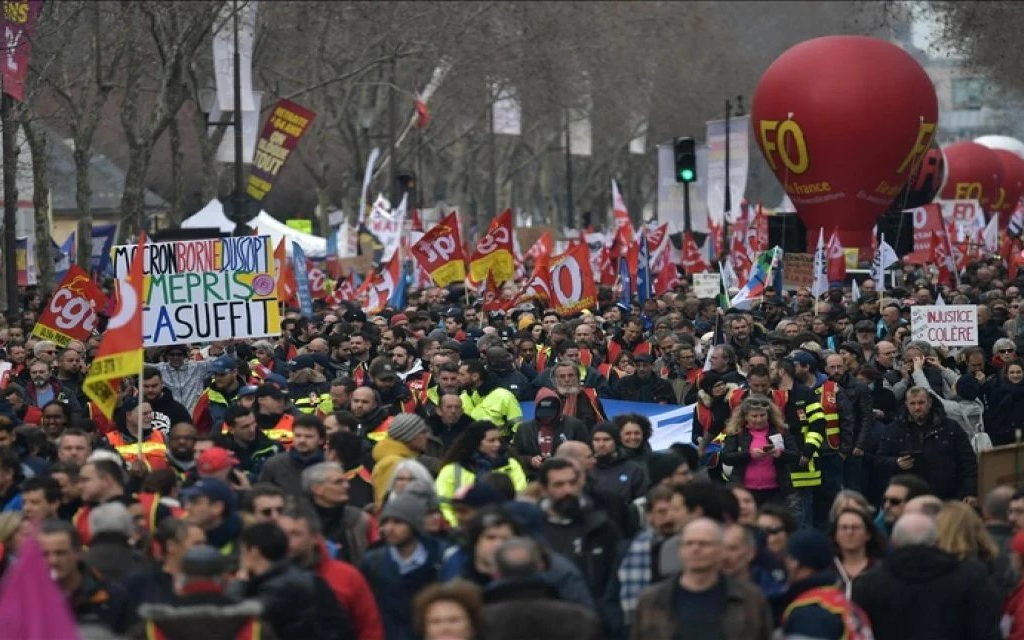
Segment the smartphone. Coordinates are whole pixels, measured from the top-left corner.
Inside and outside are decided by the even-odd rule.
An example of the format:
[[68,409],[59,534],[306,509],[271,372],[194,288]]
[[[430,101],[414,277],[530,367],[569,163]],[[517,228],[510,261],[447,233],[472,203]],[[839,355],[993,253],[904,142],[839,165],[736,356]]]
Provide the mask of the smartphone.
[[762,448],[762,451],[766,452],[771,451],[775,449],[774,445],[769,443]]

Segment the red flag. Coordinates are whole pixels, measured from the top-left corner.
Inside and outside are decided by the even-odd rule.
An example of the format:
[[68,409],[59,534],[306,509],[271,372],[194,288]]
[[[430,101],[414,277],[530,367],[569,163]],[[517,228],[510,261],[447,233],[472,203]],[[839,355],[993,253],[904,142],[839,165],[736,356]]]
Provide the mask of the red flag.
[[410,218],[410,231],[417,232],[423,232],[424,230],[422,222],[417,208],[412,208]]
[[557,313],[566,315],[595,307],[597,302],[596,285],[591,271],[587,245],[581,243],[575,245],[564,253],[552,259],[549,271],[551,304]]
[[541,257],[535,265],[533,274],[514,299],[510,307],[514,307],[524,302],[537,301],[547,304],[550,300],[549,261],[548,257]]
[[465,260],[459,236],[459,227],[456,213],[453,211],[419,239],[410,249],[419,266],[428,273],[437,286],[444,287],[452,283],[465,281]]
[[417,92],[415,100],[416,119],[415,123],[415,127],[421,130],[426,128],[430,122],[431,118],[427,104],[423,100],[420,93]]
[[511,209],[506,209],[502,214],[493,219],[487,232],[477,243],[475,250],[470,259],[470,281],[477,283],[484,282],[488,272],[494,273],[495,279],[504,282],[514,278],[514,246]]
[[31,333],[41,339],[53,341],[62,349],[72,340],[84,341],[91,335],[96,326],[97,317],[96,312],[105,308],[108,302],[108,298],[96,283],[77,265],[72,264],[60,284],[41,313]]
[[397,252],[380,272],[375,272],[369,280],[370,284],[366,292],[366,301],[363,306],[365,311],[368,315],[377,315],[386,307],[397,287],[402,276],[400,261]]
[[711,244],[711,250],[712,256],[716,258],[722,256],[724,249],[724,229],[722,224],[717,224],[710,216],[708,220],[709,230],[709,238],[708,240]]
[[710,269],[703,255],[697,246],[695,241],[691,232],[684,232],[682,246],[682,266],[687,273],[701,273],[708,272]]
[[531,248],[527,252],[526,257],[535,261],[543,257],[550,257],[553,249],[553,239],[549,231],[545,231],[535,242]]
[[117,400],[117,393],[122,378],[139,375],[143,365],[143,307],[145,303],[143,269],[146,239],[145,233],[140,233],[136,254],[130,265],[128,278],[118,281],[116,311],[109,321],[101,342],[82,387],[86,395],[92,400],[108,419],[112,418]]
[[746,238],[747,224],[743,221],[737,221],[733,227],[733,231],[729,259],[735,272],[742,282],[746,282],[749,278],[749,274],[752,264],[752,260],[748,253],[748,248],[745,243]]
[[611,259],[609,249],[603,245],[598,252],[598,263],[600,267],[599,275],[600,283],[606,286],[613,286],[618,276],[616,266]]
[[1018,271],[1021,266],[1024,265],[1024,251],[1021,250],[1020,239],[1014,239],[1012,246],[1012,254],[1003,254],[1012,256],[1009,260],[1008,275],[1008,279],[1012,281],[1017,277]]
[[679,282],[677,266],[669,260],[666,260],[655,276],[654,289],[654,295],[659,296],[670,291]]
[[489,273],[486,283],[482,298],[482,310],[486,312],[493,311],[506,310],[510,307],[512,300],[503,299],[501,290],[493,277]]
[[310,294],[313,299],[324,299],[329,293],[326,283],[326,277],[323,271],[311,260],[307,258],[306,261],[307,274],[310,290]]
[[844,249],[839,240],[836,232],[834,231],[829,240],[826,251],[828,262],[828,280],[832,282],[843,281],[847,276]]

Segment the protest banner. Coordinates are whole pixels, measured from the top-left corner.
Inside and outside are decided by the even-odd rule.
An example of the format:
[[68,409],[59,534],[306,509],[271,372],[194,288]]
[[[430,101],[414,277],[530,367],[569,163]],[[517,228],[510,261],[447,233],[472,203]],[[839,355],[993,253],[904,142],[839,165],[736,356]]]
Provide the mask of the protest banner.
[[587,246],[578,242],[562,255],[552,258],[549,272],[551,305],[560,314],[569,314],[596,307],[597,299],[596,283],[591,271]]
[[244,236],[238,237],[156,243],[146,243],[140,257],[136,245],[121,245],[114,248],[112,258],[115,278],[125,278],[133,262],[141,258],[145,276],[143,322],[144,347],[174,344],[272,336],[280,333],[280,314],[276,289],[274,253],[269,236]]
[[42,0],[5,0],[3,4],[2,16],[0,16],[4,40],[2,74],[2,82],[3,92],[20,102],[24,97],[24,84],[28,74],[33,35],[42,4]]
[[910,210],[913,226],[913,252],[903,257],[905,262],[916,264],[922,264],[935,261],[932,255],[933,236],[943,233],[941,208],[939,204],[931,203],[923,206]]
[[815,274],[814,269],[814,255],[803,253],[785,253],[783,259],[783,265],[784,285],[788,288],[807,287],[811,287],[814,281]]
[[705,298],[714,299],[720,294],[721,276],[717,273],[697,273],[692,275],[694,291],[695,295],[699,298]]
[[292,265],[295,275],[297,295],[302,313],[307,317],[312,316],[312,296],[307,262],[302,249],[298,243],[293,241],[292,246],[293,256]]
[[911,339],[917,341],[926,341],[931,344],[949,347],[965,347],[978,345],[978,314],[976,305],[925,305],[911,307]]
[[262,201],[273,185],[284,164],[302,136],[309,127],[316,114],[312,111],[286,99],[282,99],[275,106],[265,124],[256,148],[247,185],[247,195],[257,201]]
[[63,349],[72,340],[84,341],[90,336],[96,327],[96,312],[106,306],[108,301],[107,297],[82,269],[76,265],[71,265],[59,286],[50,299],[33,329],[32,334],[44,340],[50,340]]

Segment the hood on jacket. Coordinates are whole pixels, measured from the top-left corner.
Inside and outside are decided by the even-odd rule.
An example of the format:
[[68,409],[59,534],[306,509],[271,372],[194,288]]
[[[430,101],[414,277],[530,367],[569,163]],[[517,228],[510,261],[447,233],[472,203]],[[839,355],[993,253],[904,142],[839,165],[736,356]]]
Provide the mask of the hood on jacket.
[[920,545],[914,545],[897,549],[883,561],[884,570],[903,581],[913,583],[927,583],[948,576],[957,570],[959,562],[956,557],[938,548]]
[[381,440],[375,444],[372,450],[373,461],[378,462],[386,457],[397,456],[404,458],[415,458],[418,454],[405,443],[388,437]]
[[[708,393],[702,390],[698,390],[697,397],[698,397],[698,401],[706,407],[710,407],[712,405],[714,398]],[[722,397],[721,401],[727,402],[732,393],[740,388],[736,383],[726,382],[726,392]]]
[[558,402],[559,408],[559,412],[561,412],[562,401],[555,389],[547,387],[542,387],[537,394],[534,401],[534,408],[537,408],[541,400],[548,398],[553,398]]

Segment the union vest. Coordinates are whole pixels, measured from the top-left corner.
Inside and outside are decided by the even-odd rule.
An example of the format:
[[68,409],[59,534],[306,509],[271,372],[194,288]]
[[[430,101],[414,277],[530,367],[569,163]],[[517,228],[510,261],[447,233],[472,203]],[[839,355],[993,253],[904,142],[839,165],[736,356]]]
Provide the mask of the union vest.
[[839,450],[841,440],[840,435],[840,420],[838,404],[838,394],[839,388],[836,382],[827,380],[815,390],[820,397],[820,404],[826,423],[826,441],[830,449]]
[[[148,438],[143,441],[141,446],[143,457],[143,461],[149,469],[160,469],[167,466],[165,455],[167,448],[163,433],[157,430],[152,430]],[[112,431],[105,436],[109,444],[115,449],[128,465],[138,457],[139,449],[139,442],[127,442],[120,431]]]

